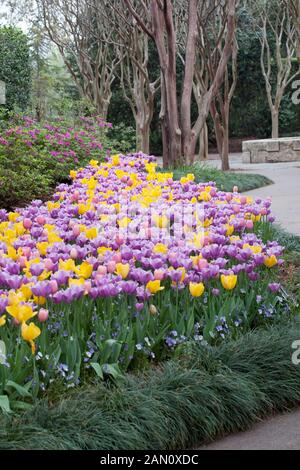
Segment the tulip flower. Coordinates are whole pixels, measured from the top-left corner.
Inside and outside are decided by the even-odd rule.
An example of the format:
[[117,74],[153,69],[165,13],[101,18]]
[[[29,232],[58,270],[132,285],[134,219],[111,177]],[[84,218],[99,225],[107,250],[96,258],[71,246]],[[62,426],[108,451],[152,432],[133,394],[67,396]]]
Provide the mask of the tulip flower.
[[224,289],[228,290],[232,290],[236,287],[238,278],[237,279],[237,275],[231,274],[229,275],[221,275],[221,282]]
[[265,266],[268,266],[266,267],[271,268],[278,264],[278,261],[275,255],[271,255],[271,256],[265,258],[264,262]]
[[149,281],[146,286],[148,290],[151,294],[155,294],[160,291],[164,289],[164,287],[161,287],[160,280],[155,280],[153,281]]
[[39,322],[41,322],[42,323],[47,321],[49,316],[49,311],[45,309],[40,309],[38,314],[38,318]]
[[2,315],[1,317],[0,315],[0,327],[4,326],[6,323],[6,315]]
[[29,305],[23,304],[15,304],[10,306],[6,307],[7,312],[13,317],[20,323],[26,322],[26,321],[35,316],[35,312],[34,314],[32,307]]
[[117,263],[116,266],[116,274],[122,277],[122,279],[126,279],[127,278],[130,271],[130,266],[129,264]]
[[37,327],[32,321],[28,326],[24,321],[22,324],[21,330],[22,338],[30,343],[31,347],[32,354],[35,354],[35,350],[36,350],[34,341],[41,333],[41,331],[39,327]]
[[194,297],[200,297],[203,295],[205,288],[203,283],[196,283],[190,282],[189,284],[189,288],[190,294]]

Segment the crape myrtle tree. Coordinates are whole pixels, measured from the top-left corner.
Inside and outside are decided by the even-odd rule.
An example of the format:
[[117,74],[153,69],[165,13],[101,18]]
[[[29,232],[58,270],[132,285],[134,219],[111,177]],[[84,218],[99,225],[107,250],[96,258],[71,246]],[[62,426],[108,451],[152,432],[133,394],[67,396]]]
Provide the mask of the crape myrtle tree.
[[293,66],[296,61],[297,38],[296,31],[291,15],[290,10],[287,6],[285,0],[253,0],[252,4],[254,21],[259,34],[258,35],[261,45],[261,67],[263,76],[265,81],[267,97],[272,119],[272,138],[279,138],[279,116],[282,101],[287,88],[295,79],[300,73],[300,65],[296,66],[296,71]]
[[[150,133],[151,123],[153,118],[154,110],[155,97],[160,87],[160,75],[153,78],[150,72],[150,67],[149,63],[150,57],[150,38],[142,29],[138,28],[136,20],[127,9],[122,10],[113,4],[107,13],[112,22],[112,27],[115,31],[115,41],[117,41],[118,50],[120,57],[120,66],[117,71],[124,98],[129,105],[135,121],[136,131],[136,150],[149,154]],[[149,13],[143,1],[137,7],[137,11],[142,15],[148,15]]]
[[288,9],[289,13],[291,16],[295,29],[297,43],[296,46],[296,53],[299,63],[300,61],[300,0],[284,0],[285,4]]
[[210,105],[223,81],[228,61],[231,55],[234,38],[236,7],[237,0],[225,0],[219,3],[226,4],[226,25],[223,32],[225,38],[222,54],[213,80],[202,97],[202,104],[196,120],[192,124],[191,113],[191,107],[193,95],[193,84],[197,52],[197,40],[199,33],[199,11],[203,2],[199,0],[191,0],[187,2],[186,14],[183,14],[182,19],[186,28],[186,42],[184,62],[184,76],[182,90],[177,90],[176,78],[177,70],[176,66],[177,50],[176,4],[178,0],[141,0],[151,15],[140,14],[137,7],[141,2],[136,0],[123,0],[124,5],[135,19],[138,25],[154,42],[156,46],[161,70],[161,111],[160,116],[163,138],[163,161],[165,167],[179,166],[183,163],[194,163],[196,144],[210,109]]
[[97,113],[106,120],[111,96],[111,86],[115,78],[115,71],[119,64],[119,55],[116,51],[116,46],[113,40],[115,34],[110,22],[106,13],[115,0],[110,1],[84,0],[37,0],[39,12],[43,20],[46,31],[52,41],[56,44],[71,75],[80,93],[81,97],[93,105]]
[[[214,83],[219,72],[219,64],[222,59],[223,51],[226,44],[226,36],[224,32],[227,26],[227,8],[226,4],[217,0],[208,0],[201,3],[198,9],[198,32],[196,46],[196,59],[193,83],[194,96],[198,106],[198,113],[201,117],[204,102],[210,88],[210,84]],[[237,43],[234,30],[232,46],[232,56],[222,71],[223,77],[217,78],[218,89],[216,94],[209,98],[210,104],[210,113],[213,120],[217,145],[222,164],[222,170],[229,170],[229,128],[230,106],[231,102],[237,82]],[[207,125],[205,123],[200,134],[200,154],[202,158],[206,158],[208,145],[207,132]],[[181,51],[180,55],[184,61],[185,40],[186,32],[184,27],[180,35],[182,39],[179,43]],[[187,1],[181,4],[182,12],[186,11]]]

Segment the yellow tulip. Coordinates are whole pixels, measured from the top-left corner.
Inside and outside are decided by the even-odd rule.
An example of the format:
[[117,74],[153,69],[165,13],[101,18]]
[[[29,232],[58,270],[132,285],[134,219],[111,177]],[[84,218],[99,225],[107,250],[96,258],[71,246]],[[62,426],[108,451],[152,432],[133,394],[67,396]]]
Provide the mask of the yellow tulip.
[[275,266],[276,264],[277,266],[278,261],[275,255],[271,255],[270,257],[266,257],[264,261],[265,266],[268,266],[266,267],[271,268]]
[[14,222],[16,221],[19,216],[20,218],[20,214],[16,212],[11,212],[8,214],[8,218],[10,222]]
[[238,278],[237,279],[237,275],[231,274],[229,275],[221,275],[221,282],[224,289],[228,290],[232,290],[236,287]]
[[36,244],[36,247],[41,255],[44,256],[46,256],[48,247],[49,247],[49,243],[47,242],[41,242]]
[[154,215],[153,219],[156,226],[161,229],[166,228],[168,227],[169,221],[168,217],[166,215],[162,215],[162,216],[155,214],[157,215]]
[[83,262],[80,266],[75,269],[75,273],[80,277],[85,278],[83,279],[88,279],[91,275],[93,271],[93,267],[90,263],[86,262]]
[[98,233],[97,228],[91,228],[86,231],[86,237],[89,239],[93,239],[97,238]]
[[160,280],[156,280],[152,281],[149,281],[146,286],[148,290],[149,290],[151,294],[155,294],[160,291],[164,289],[164,287],[161,287]]
[[70,177],[71,179],[75,179],[77,175],[77,172],[73,170],[71,170],[70,173]]
[[24,321],[22,324],[21,330],[22,338],[30,343],[31,347],[32,354],[35,354],[35,346],[34,341],[41,333],[41,331],[39,327],[38,327],[33,323],[31,322],[28,326]]
[[112,155],[111,160],[112,158],[112,165],[114,166],[118,166],[120,163],[120,158],[119,154],[115,154],[117,155]]
[[26,322],[28,320],[36,315],[36,313],[35,313],[30,305],[26,305],[17,304],[6,307],[7,312],[13,317],[20,323]]
[[15,291],[10,291],[8,295],[8,305],[11,306],[15,305],[19,305],[21,302],[26,301],[26,299],[23,292],[22,293],[21,288],[17,294]]
[[117,274],[123,278],[121,279],[126,279],[130,271],[130,266],[129,264],[117,263],[116,266],[116,274]]
[[122,228],[126,228],[128,226],[132,219],[131,219],[127,217],[122,218],[124,219],[119,219],[118,222],[119,227]]
[[190,292],[193,297],[200,297],[203,295],[205,288],[203,283],[196,283],[190,282],[189,286],[189,290]]
[[159,253],[166,254],[168,252],[168,248],[165,244],[161,243],[159,243],[154,246],[153,251],[155,253]]
[[6,315],[2,315],[0,318],[0,327],[4,326],[6,323]]
[[226,234],[227,236],[231,236],[234,232],[234,226],[229,224],[226,224],[225,229],[226,227]]
[[32,296],[32,291],[30,286],[33,284],[24,284],[20,287],[19,291],[23,296],[25,301],[28,301]]
[[59,270],[68,271],[75,271],[76,269],[75,263],[73,259],[71,259],[64,261],[61,258],[59,261]]

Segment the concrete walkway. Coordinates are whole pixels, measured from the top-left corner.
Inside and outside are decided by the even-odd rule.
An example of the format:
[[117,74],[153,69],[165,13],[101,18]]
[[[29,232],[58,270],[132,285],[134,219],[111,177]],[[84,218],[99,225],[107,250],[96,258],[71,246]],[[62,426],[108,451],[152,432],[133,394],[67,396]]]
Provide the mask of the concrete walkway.
[[[241,155],[236,154],[231,156],[231,169],[262,174],[273,180],[275,184],[270,186],[251,191],[247,194],[261,198],[272,197],[272,210],[278,222],[288,231],[300,236],[300,162],[290,163],[266,164],[242,164]],[[300,450],[300,409],[292,412],[277,416],[256,425],[250,430],[243,433],[233,434],[206,446],[201,447],[200,450]],[[206,164],[219,167],[219,162],[211,160]]]
[[300,410],[296,410],[296,411],[277,416],[256,425],[251,430],[241,433],[235,434],[228,436],[221,440],[200,448],[200,450],[300,450]]
[[[262,198],[272,197],[272,210],[276,218],[277,223],[281,224],[286,230],[296,235],[300,235],[300,162],[296,162],[263,164],[243,164],[240,153],[231,155],[231,169],[251,173],[258,173],[266,176],[272,180],[276,184],[248,192],[251,196]],[[219,161],[215,160],[209,160],[207,164],[213,166],[220,167]]]

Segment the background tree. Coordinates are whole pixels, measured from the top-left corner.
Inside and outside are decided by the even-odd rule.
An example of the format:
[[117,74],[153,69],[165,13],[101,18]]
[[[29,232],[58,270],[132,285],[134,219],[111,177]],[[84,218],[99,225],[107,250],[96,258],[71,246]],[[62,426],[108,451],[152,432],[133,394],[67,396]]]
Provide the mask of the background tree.
[[11,110],[14,108],[20,108],[21,110],[25,110],[29,104],[31,85],[31,69],[29,43],[26,35],[19,29],[12,26],[0,27],[0,80],[6,81],[6,108]]
[[146,6],[150,9],[151,15],[150,19],[140,15],[137,10],[135,2],[130,0],[123,0],[126,6],[144,32],[148,34],[155,42],[158,54],[161,71],[161,118],[163,137],[163,154],[165,166],[177,166],[183,162],[192,163],[195,157],[196,143],[209,111],[210,104],[223,80],[225,69],[231,54],[235,24],[235,12],[236,0],[226,0],[226,21],[225,44],[222,55],[215,77],[203,99],[201,111],[193,125],[191,118],[191,108],[196,56],[196,44],[198,32],[198,9],[200,4],[199,0],[188,0],[186,14],[183,13],[182,20],[186,25],[186,43],[183,76],[184,74],[183,84],[179,100],[177,92],[176,72],[177,40],[173,3],[171,0],[150,0]]
[[[224,48],[226,44],[224,32],[227,26],[226,5],[219,2],[213,2],[209,1],[207,7],[206,12],[198,17],[199,27],[200,32],[198,42],[198,54],[196,80],[202,85],[202,89],[207,90],[210,83],[213,83],[218,72],[219,65],[222,58]],[[210,113],[213,120],[216,140],[218,150],[221,160],[223,170],[229,170],[229,129],[230,107],[236,86],[237,82],[237,58],[238,48],[236,38],[236,27],[233,33],[231,52],[231,60],[226,60],[226,66],[223,70],[224,75],[222,84],[219,80],[217,93],[210,102]]]
[[272,118],[272,138],[279,138],[279,116],[281,104],[286,90],[289,85],[300,74],[300,66],[294,73],[293,66],[296,50],[297,41],[295,28],[292,21],[289,9],[284,1],[262,0],[256,0],[254,3],[254,13],[257,18],[256,23],[259,33],[259,38],[261,45],[261,68],[265,81],[267,98]]
[[37,0],[39,11],[50,39],[56,44],[71,75],[80,93],[81,97],[86,99],[94,106],[97,113],[106,119],[111,98],[111,87],[115,77],[115,70],[119,63],[118,55],[112,41],[114,32],[106,13],[108,6],[112,6],[112,2],[92,0],[88,2],[84,0]]
[[[116,32],[116,39],[118,42],[120,58],[120,67],[119,78],[124,98],[129,105],[135,121],[136,133],[136,150],[149,154],[150,134],[150,130],[154,112],[154,103],[155,97],[160,86],[160,75],[150,73],[149,64],[149,37],[143,30],[137,27],[137,23],[135,19],[127,10],[123,11],[117,9],[113,11],[114,15],[110,14],[110,18],[114,17],[112,25]],[[138,8],[141,13],[150,14],[145,9],[145,5],[142,1]],[[153,75],[156,78],[152,79]]]
[[297,43],[296,46],[296,53],[299,63],[300,61],[300,1],[298,0],[284,0],[292,19],[295,29]]

